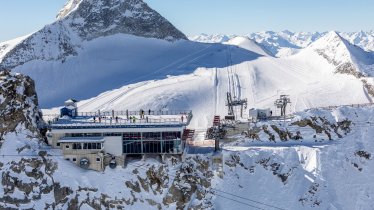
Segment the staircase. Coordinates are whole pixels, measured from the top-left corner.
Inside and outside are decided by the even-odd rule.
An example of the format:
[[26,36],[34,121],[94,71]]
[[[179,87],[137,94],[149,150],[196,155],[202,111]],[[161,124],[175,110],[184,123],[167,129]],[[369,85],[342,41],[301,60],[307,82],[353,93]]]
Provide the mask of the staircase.
[[220,126],[220,116],[216,115],[217,116],[214,116],[213,122],[213,126]]

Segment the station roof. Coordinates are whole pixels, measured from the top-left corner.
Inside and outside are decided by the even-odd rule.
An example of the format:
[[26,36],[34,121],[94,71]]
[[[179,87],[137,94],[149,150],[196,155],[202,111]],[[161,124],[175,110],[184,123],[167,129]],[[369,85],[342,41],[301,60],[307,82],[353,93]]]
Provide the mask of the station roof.
[[[185,113],[169,115],[147,115],[141,116],[137,115],[135,120],[132,118],[136,115],[129,116],[128,120],[126,115],[116,115],[113,119],[109,112],[109,115],[103,116],[92,115],[90,116],[80,116],[72,118],[59,118],[51,123],[48,127],[52,129],[109,129],[132,128],[153,128],[174,127],[172,128],[187,126],[192,118],[192,113],[185,114]],[[107,114],[106,112],[101,114]]]

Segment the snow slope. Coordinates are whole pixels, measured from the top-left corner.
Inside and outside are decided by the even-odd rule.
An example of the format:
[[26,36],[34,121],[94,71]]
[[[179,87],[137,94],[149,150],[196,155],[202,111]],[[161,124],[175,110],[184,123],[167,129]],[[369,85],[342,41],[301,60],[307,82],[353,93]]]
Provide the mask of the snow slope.
[[254,41],[246,37],[242,37],[238,36],[227,41],[228,42],[223,42],[223,44],[234,45],[240,47],[249,51],[255,52],[255,53],[266,56],[270,56],[272,54],[269,52],[257,43]]
[[[314,50],[306,50],[296,55],[285,58],[276,58],[268,56],[263,56],[252,60],[241,62],[235,62],[231,65],[215,68],[198,68],[194,73],[178,76],[172,76],[166,79],[158,80],[152,80],[125,86],[119,89],[108,91],[88,100],[80,101],[79,106],[80,111],[115,110],[163,109],[176,110],[193,110],[194,116],[191,126],[197,128],[206,128],[211,122],[213,115],[217,114],[223,116],[227,114],[226,103],[226,92],[231,91],[234,98],[248,99],[248,108],[271,108],[276,115],[277,111],[273,104],[280,94],[289,94],[292,102],[287,111],[289,113],[315,107],[346,104],[367,103],[372,101],[360,79],[348,74],[336,74],[336,66],[324,57]],[[234,46],[228,46],[229,50],[225,51],[225,62],[231,64],[230,58],[235,59],[234,51],[230,50]],[[244,118],[248,111],[244,110]]]
[[50,107],[59,105],[68,98],[87,99],[105,91],[121,87],[121,86],[151,79],[160,79],[164,78],[168,75],[179,75],[193,72],[197,67],[224,67],[230,65],[226,58],[228,50],[232,51],[232,64],[255,59],[261,55],[236,47],[230,47],[220,44],[207,44],[184,41],[169,42],[164,40],[142,38],[129,35],[116,34],[118,35],[108,36],[81,43],[82,48],[76,52],[80,55],[67,58],[64,62],[58,61],[31,61],[24,65],[16,67],[14,71],[23,73],[29,75],[36,80],[36,86],[42,107]]
[[[107,2],[103,1],[71,0],[66,5],[58,17],[57,21],[11,46],[10,45],[1,53],[0,66],[31,76],[36,82],[36,86],[40,101],[41,107],[51,107],[60,105],[66,98],[86,99],[107,91],[137,82],[153,79],[162,79],[169,75],[178,75],[190,73],[200,67],[223,67],[249,60],[253,60],[262,55],[237,47],[230,47],[220,44],[206,44],[187,41],[185,36],[165,19],[155,11],[151,9],[141,0],[132,0]],[[233,59],[227,60],[228,50]]]

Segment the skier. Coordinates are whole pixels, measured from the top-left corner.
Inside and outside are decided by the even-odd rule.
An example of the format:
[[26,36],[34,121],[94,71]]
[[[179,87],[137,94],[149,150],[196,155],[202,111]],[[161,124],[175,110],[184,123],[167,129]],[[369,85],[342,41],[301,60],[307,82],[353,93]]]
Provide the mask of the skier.
[[95,116],[93,117],[94,123],[96,123],[96,117]]
[[151,115],[151,109],[148,110],[148,115]]
[[118,116],[116,116],[115,119],[116,123],[118,123]]
[[182,114],[181,119],[181,121],[184,122],[184,116]]

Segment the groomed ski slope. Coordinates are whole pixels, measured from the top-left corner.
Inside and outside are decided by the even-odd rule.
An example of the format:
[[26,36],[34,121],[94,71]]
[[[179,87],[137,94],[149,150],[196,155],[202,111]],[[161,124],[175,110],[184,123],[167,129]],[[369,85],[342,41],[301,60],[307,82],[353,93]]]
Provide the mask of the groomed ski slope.
[[[54,61],[38,60],[33,60],[15,68],[14,71],[28,75],[35,80],[40,103],[42,107],[47,108],[60,105],[68,98],[72,97],[80,100],[90,98],[106,91],[115,89],[123,86],[153,79],[164,79],[168,75],[179,75],[191,73],[199,67],[225,67],[229,65],[225,59],[227,49],[226,45],[220,44],[209,44],[199,43],[183,40],[172,42],[157,39],[137,37],[130,35],[118,34],[110,36],[103,37],[81,43],[81,47],[77,51],[77,55],[68,57],[66,59]],[[231,50],[232,58],[232,64],[237,64],[249,60],[255,59],[263,55],[237,47]]]
[[[199,68],[194,73],[178,76],[172,76],[166,79],[141,82],[103,93],[96,97],[79,103],[79,108],[81,112],[103,110],[133,110],[146,109],[193,110],[194,118],[191,126],[197,128],[205,128],[211,123],[213,115],[218,114],[223,116],[227,114],[226,105],[226,94],[230,89],[234,97],[248,99],[248,108],[272,108],[274,114],[278,113],[273,104],[280,94],[290,95],[292,103],[287,111],[289,113],[314,107],[358,103],[367,103],[372,100],[366,93],[361,82],[353,76],[334,73],[334,67],[323,58],[313,51],[307,50],[303,53],[287,58],[275,58],[267,56],[263,56],[251,61],[247,61],[224,68]],[[230,53],[234,46],[226,46],[226,62],[230,64],[233,57]]]

